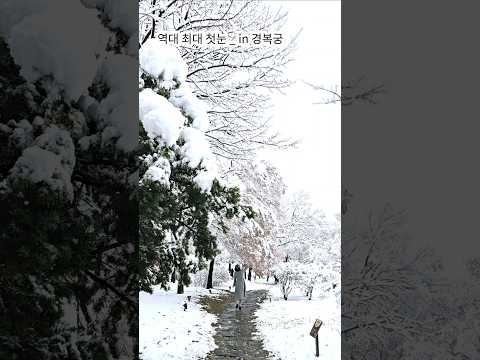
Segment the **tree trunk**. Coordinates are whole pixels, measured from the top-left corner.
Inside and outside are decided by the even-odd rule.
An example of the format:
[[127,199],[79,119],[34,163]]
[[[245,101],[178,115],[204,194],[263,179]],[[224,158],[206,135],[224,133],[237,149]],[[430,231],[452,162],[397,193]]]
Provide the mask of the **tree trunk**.
[[285,262],[288,262],[289,258],[288,254],[285,259]]
[[173,270],[171,278],[171,282],[174,283],[176,282],[176,272],[174,271]]
[[179,280],[177,288],[177,294],[183,294],[184,292],[184,286],[181,280]]
[[248,280],[251,281],[252,275],[252,270],[253,269],[249,268],[248,276]]
[[[152,25],[151,32],[152,30],[151,37],[151,38],[155,38],[155,32],[156,22],[155,18],[152,18]],[[156,0],[153,0],[152,3],[153,6],[157,5],[156,4]],[[152,12],[155,13],[155,12],[156,11]]]
[[274,275],[275,284],[278,284],[279,281],[277,277]]
[[210,262],[209,271],[207,280],[207,284],[206,288],[209,289],[213,288],[213,276],[214,264],[214,260],[213,258]]
[[270,275],[268,273],[267,278],[266,280],[267,282],[268,283]]

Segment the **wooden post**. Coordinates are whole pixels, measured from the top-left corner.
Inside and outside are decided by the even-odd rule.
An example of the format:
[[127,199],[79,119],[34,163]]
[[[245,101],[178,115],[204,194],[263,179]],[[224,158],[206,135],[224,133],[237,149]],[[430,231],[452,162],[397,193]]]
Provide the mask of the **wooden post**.
[[318,319],[317,318],[311,330],[310,335],[315,338],[316,357],[319,357],[319,343],[318,332],[322,324],[322,321]]

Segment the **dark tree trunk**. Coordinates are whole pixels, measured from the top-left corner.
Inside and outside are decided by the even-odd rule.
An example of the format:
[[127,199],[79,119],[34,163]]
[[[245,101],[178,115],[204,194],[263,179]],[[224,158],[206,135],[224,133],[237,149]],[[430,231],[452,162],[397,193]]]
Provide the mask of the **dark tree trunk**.
[[176,282],[176,274],[174,270],[172,273],[171,280],[171,282],[174,283]]
[[[151,37],[152,39],[155,38],[156,25],[156,21],[155,18],[152,18],[152,25],[151,32],[152,30]],[[153,6],[157,5],[156,4],[156,0],[153,0],[152,3]],[[153,13],[155,14],[155,10]]]
[[181,280],[179,280],[177,288],[177,294],[183,294],[184,292],[184,286]]
[[230,262],[228,265],[228,270],[230,274],[232,271],[232,267]]
[[267,283],[268,283],[270,275],[268,274],[266,279]]
[[213,288],[213,276],[214,264],[214,260],[213,258],[210,262],[209,271],[207,280],[207,284],[206,288],[209,289]]
[[248,276],[248,280],[251,281],[252,275],[252,270],[253,269],[249,268]]
[[285,262],[288,262],[289,258],[288,254],[285,259]]
[[279,281],[277,277],[274,275],[275,284],[278,284]]

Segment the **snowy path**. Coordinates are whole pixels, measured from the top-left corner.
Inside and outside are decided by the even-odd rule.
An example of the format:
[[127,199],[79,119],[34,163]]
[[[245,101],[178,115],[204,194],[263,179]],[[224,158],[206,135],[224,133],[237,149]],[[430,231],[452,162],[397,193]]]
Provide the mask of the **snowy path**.
[[217,360],[226,359],[237,360],[241,359],[246,360],[264,360],[271,359],[270,355],[264,348],[262,340],[257,335],[254,314],[268,294],[267,290],[255,290],[251,291],[247,291],[245,300],[240,311],[236,309],[233,301],[227,303],[219,317],[216,326],[216,334],[214,338],[217,348],[206,356],[206,360]]

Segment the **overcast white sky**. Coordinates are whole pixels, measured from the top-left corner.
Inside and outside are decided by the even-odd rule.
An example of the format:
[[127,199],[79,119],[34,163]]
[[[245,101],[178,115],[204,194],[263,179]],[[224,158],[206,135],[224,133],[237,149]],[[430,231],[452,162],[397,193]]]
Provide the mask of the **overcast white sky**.
[[274,94],[272,113],[276,129],[286,136],[294,137],[302,141],[296,149],[262,153],[261,157],[268,159],[278,168],[288,187],[291,191],[304,190],[311,194],[313,202],[329,217],[340,212],[341,184],[341,104],[314,105],[328,94],[319,92],[304,84],[302,80],[329,88],[340,86],[341,80],[341,1],[318,1],[292,1],[272,2],[272,6],[281,6],[289,11],[289,23],[283,32],[286,38],[293,35],[301,28],[302,32],[298,41],[298,48],[294,55],[295,61],[291,63],[286,71],[290,78],[297,81],[295,85],[286,90],[286,95]]

